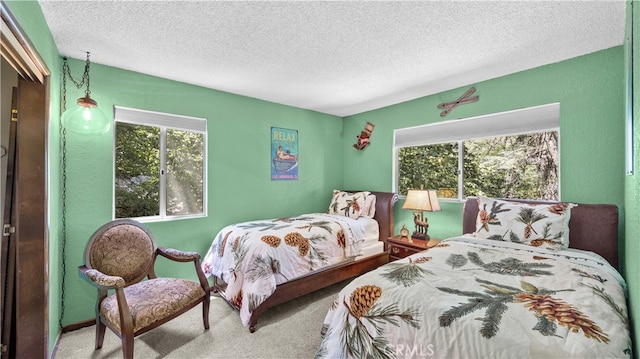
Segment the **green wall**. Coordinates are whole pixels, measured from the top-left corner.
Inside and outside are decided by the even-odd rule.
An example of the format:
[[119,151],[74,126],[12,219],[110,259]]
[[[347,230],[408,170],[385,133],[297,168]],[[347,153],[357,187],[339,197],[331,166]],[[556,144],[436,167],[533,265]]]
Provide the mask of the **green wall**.
[[[342,187],[342,118],[230,94],[114,68],[92,64],[91,71],[92,95],[101,108],[111,109],[114,105],[207,118],[208,146],[208,217],[146,223],[160,246],[170,247],[199,252],[204,255],[217,231],[229,223],[260,218],[276,218],[304,212],[324,211],[329,204],[331,189]],[[68,262],[73,269],[82,262],[85,244],[94,230],[112,218],[113,194],[113,135],[112,130],[105,135],[91,136],[67,135],[67,192]],[[272,126],[299,130],[299,181],[271,181],[270,176],[270,135]],[[72,273],[68,278],[67,292],[75,294],[67,296],[66,305],[75,309],[65,314],[64,324],[76,323],[90,318],[93,313],[93,289]],[[159,275],[172,273],[195,278],[192,265],[177,264],[161,261],[157,271]],[[70,63],[73,73],[81,73],[84,63],[74,59]]]
[[[640,234],[640,225],[635,221],[624,222],[624,212],[630,213],[629,218],[637,218],[640,211],[638,176],[624,177],[624,48],[620,46],[566,61],[486,81],[342,119],[332,116],[166,80],[91,63],[91,94],[110,117],[114,105],[208,118],[208,218],[148,223],[159,244],[205,253],[216,231],[228,223],[256,218],[277,217],[310,211],[324,211],[333,187],[392,191],[393,129],[491,113],[555,102],[561,103],[561,200],[595,203],[602,202],[617,204],[621,210],[621,220],[630,239]],[[112,218],[113,132],[85,139],[70,133],[67,138],[67,285],[63,326],[92,318],[95,294],[90,286],[79,279],[77,272],[87,239],[96,228]],[[58,323],[61,304],[61,218],[59,109],[61,60],[38,4],[32,1],[8,1],[10,8],[52,72],[50,80],[51,108],[49,148],[50,248],[49,344],[52,349],[59,332]],[[300,137],[300,180],[291,182],[270,181],[269,152],[271,126],[297,129]],[[461,203],[442,203],[443,211],[429,214],[431,236],[444,237],[460,234]],[[632,241],[626,245],[626,273],[632,301],[639,295],[637,259],[640,245]],[[457,98],[471,85],[476,87],[480,101],[457,108],[443,120],[436,104]],[[369,148],[358,152],[351,146],[368,120],[376,125]],[[411,213],[401,210],[402,200],[396,206],[396,229],[411,222]],[[161,263],[159,274],[175,273],[188,277],[190,269]],[[82,74],[83,60],[70,60],[72,74]],[[83,94],[72,87],[67,97],[73,100]],[[631,304],[632,316],[640,310]],[[636,147],[636,169],[640,154]],[[640,109],[635,100],[637,117]]]
[[[629,312],[632,322],[637,324],[640,319],[640,223],[640,104],[640,56],[636,56],[633,60],[633,92],[632,109],[634,126],[633,135],[634,147],[633,151],[634,161],[634,174],[625,177],[625,194],[626,216],[625,230],[626,238],[624,250],[625,278],[629,287]],[[632,15],[627,14],[627,18],[632,17],[633,27],[633,43],[626,46],[632,46],[634,54],[640,54],[640,9],[637,2],[633,8]],[[638,346],[640,342],[640,331],[636,325],[632,338],[635,345],[635,357],[638,357]]]
[[[471,117],[556,102],[560,102],[560,119],[561,200],[588,203],[613,203],[623,209],[624,199],[624,104],[623,100],[624,86],[623,48],[620,46],[569,60],[466,86],[461,88],[352,116],[345,119],[345,181],[345,187],[372,188],[380,190],[392,190],[393,130],[430,123]],[[428,213],[431,236],[441,238],[461,234],[462,203],[444,201],[441,212]],[[446,118],[439,117],[441,110],[437,108],[438,104],[456,99],[473,85],[480,101],[456,107]],[[349,145],[367,121],[376,125],[369,147],[363,151],[356,151]],[[412,212],[401,209],[403,202],[402,198],[395,207],[396,221],[396,232],[404,224],[412,228]]]

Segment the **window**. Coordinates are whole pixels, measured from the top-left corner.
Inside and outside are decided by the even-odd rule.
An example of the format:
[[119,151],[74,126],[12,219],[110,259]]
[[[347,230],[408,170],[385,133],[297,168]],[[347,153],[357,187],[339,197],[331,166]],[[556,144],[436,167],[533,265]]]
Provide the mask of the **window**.
[[463,199],[468,196],[482,195],[492,197],[559,200],[559,152],[558,148],[559,104],[552,104],[537,107],[460,120],[447,121],[413,128],[396,130],[394,134],[396,189],[400,194],[406,194],[409,189],[424,187],[437,190],[439,198]]
[[115,148],[114,213],[116,218],[159,219],[172,217],[199,216],[206,215],[206,119],[116,107],[115,112]]

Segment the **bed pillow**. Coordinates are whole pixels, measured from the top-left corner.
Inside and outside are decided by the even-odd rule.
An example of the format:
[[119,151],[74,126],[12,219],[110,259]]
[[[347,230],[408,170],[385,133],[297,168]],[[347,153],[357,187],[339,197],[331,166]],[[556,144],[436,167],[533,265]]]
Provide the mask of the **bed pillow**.
[[369,193],[366,197],[365,204],[365,210],[362,215],[363,217],[372,218],[375,216],[376,206],[376,196],[373,194]]
[[[333,195],[328,212],[329,214],[340,215],[355,219],[364,216],[369,217],[371,210],[370,208],[373,201],[375,201],[375,196],[368,192],[355,192],[355,193],[337,190],[333,190]],[[375,212],[375,204],[373,210]]]
[[484,197],[478,197],[479,210],[476,222],[475,236],[481,238],[521,243],[533,246],[556,250],[569,248],[569,229],[570,211],[576,204],[560,202],[553,204],[531,204],[498,200]]

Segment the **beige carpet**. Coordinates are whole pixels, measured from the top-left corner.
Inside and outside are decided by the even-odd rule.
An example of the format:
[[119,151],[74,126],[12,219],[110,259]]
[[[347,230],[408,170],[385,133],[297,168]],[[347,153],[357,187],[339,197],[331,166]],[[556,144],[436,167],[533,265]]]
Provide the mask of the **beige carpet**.
[[[223,300],[216,296],[212,297],[210,312],[210,330],[204,331],[201,306],[196,307],[180,317],[136,338],[134,345],[134,358],[309,358],[313,358],[321,342],[320,330],[325,316],[338,291],[350,281],[345,281],[270,309],[258,318],[256,333],[251,333],[241,324],[238,312],[234,310]],[[53,358],[65,359],[70,358],[122,358],[121,342],[116,335],[107,329],[102,349],[94,351],[95,326],[62,334]]]

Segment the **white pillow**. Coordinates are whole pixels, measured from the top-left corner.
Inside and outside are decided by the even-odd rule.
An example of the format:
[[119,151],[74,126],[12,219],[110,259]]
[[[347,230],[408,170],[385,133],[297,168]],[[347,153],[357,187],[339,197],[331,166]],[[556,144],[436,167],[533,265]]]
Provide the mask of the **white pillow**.
[[338,190],[334,190],[328,213],[331,214],[340,215],[351,218],[356,219],[362,216],[368,217],[372,217],[371,212],[372,203],[374,203],[373,208],[375,214],[375,196],[368,192],[358,192],[352,193]]
[[375,195],[370,193],[370,194],[366,196],[365,209],[365,210],[362,215],[363,217],[372,218],[375,216],[376,207],[376,203],[377,199]]
[[561,202],[550,204],[530,204],[518,202],[503,201],[484,197],[478,197],[479,210],[476,222],[475,236],[481,238],[506,241],[527,244],[533,246],[556,250],[569,248],[569,229],[570,211],[576,204]]

